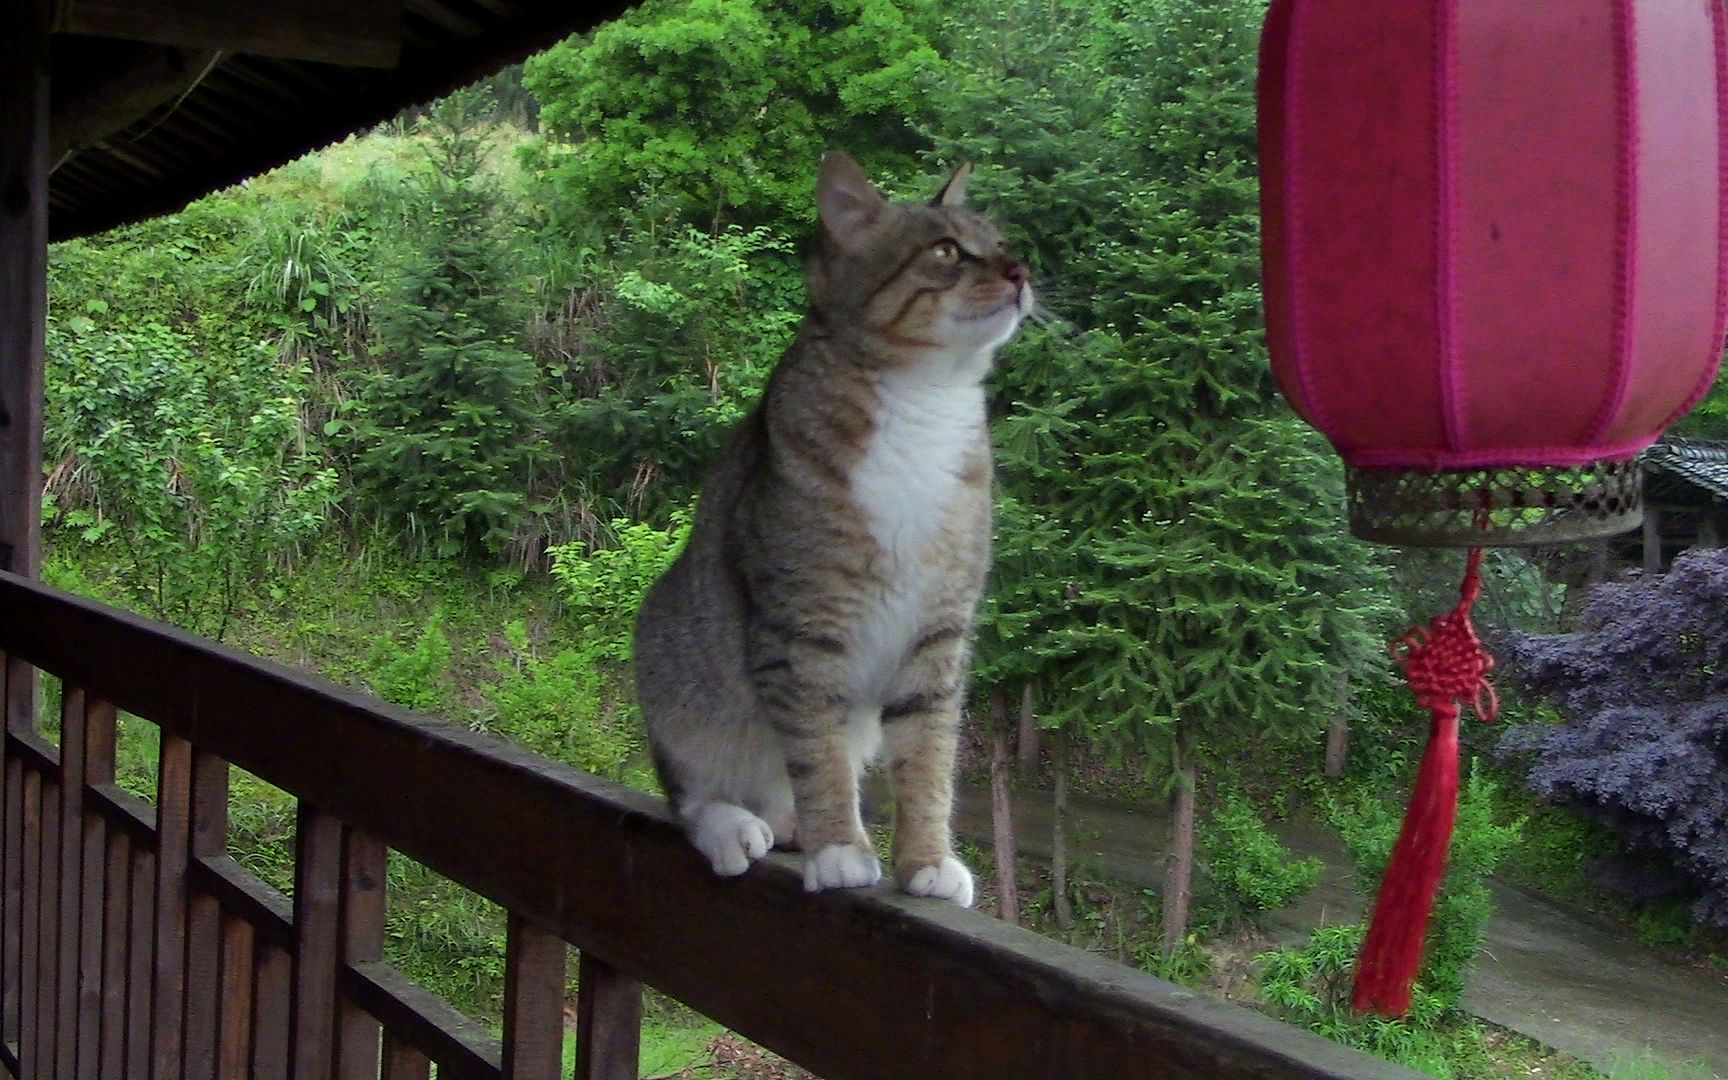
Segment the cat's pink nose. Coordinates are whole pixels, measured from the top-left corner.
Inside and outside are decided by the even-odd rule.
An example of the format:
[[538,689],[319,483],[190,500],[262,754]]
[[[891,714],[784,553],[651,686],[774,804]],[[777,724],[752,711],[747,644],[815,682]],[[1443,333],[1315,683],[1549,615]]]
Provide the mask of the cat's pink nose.
[[1015,260],[1010,262],[1003,268],[1003,275],[1005,279],[1017,285],[1025,285],[1029,280],[1029,269],[1022,263]]

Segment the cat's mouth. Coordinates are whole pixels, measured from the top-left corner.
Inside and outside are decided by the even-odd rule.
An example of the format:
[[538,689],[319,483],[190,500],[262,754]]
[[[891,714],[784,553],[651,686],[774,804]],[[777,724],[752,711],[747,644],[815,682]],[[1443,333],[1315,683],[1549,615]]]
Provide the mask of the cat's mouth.
[[1029,287],[1021,286],[1010,298],[980,313],[969,315],[959,316],[957,321],[969,323],[980,322],[996,318],[1006,312],[1012,311],[1017,318],[1022,318],[1029,313],[1032,303]]

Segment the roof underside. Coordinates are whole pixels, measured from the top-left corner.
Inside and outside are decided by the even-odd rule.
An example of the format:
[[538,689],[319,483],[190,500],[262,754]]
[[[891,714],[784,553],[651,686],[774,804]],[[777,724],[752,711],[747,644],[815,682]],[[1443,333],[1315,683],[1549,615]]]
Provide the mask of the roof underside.
[[628,8],[628,1],[587,3],[576,0],[339,0],[59,0],[51,43],[52,83],[50,231],[53,240],[85,235],[178,209],[202,195],[250,177],[484,77],[572,33],[588,29]]

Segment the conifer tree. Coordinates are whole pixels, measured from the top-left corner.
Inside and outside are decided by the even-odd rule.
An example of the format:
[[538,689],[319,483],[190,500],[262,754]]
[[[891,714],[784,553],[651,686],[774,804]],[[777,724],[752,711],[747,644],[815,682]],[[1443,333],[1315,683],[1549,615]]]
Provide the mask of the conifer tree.
[[[1321,441],[1277,399],[1270,380],[1260,314],[1253,82],[1262,0],[1161,0],[1152,4],[1079,5],[1056,0],[983,0],[976,38],[958,45],[979,66],[989,96],[958,90],[939,99],[943,128],[969,134],[937,144],[942,155],[984,161],[972,188],[1024,237],[1068,333],[1035,330],[1004,359],[998,385],[1004,407],[998,430],[1004,488],[996,580],[979,647],[984,676],[1035,676],[1050,690],[1044,714],[1100,748],[1135,755],[1169,784],[1177,824],[1166,904],[1166,951],[1185,939],[1198,770],[1282,738],[1308,739],[1318,753],[1341,667],[1368,662],[1387,611],[1384,568],[1375,554],[1344,537],[1341,473]],[[1068,59],[1024,59],[990,45],[989,35],[1028,21],[1067,46]]]
[[442,103],[421,125],[429,144],[429,160],[414,182],[422,210],[403,242],[374,321],[379,369],[366,388],[358,429],[359,447],[355,468],[366,502],[385,526],[398,531],[414,546],[443,555],[496,556],[510,539],[527,508],[532,470],[543,445],[534,393],[535,365],[517,343],[523,311],[511,293],[510,242],[501,218],[498,193],[483,168],[484,137],[468,120],[468,99],[460,93]]

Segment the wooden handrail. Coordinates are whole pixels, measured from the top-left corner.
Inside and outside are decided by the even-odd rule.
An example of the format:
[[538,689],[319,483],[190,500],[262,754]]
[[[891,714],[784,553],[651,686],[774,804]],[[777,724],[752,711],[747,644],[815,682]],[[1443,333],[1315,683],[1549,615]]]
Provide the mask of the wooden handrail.
[[[0,652],[59,677],[86,697],[149,719],[163,728],[164,762],[180,769],[181,746],[231,762],[300,798],[302,830],[294,922],[299,968],[336,974],[295,990],[294,1044],[326,1056],[337,1031],[331,993],[402,1001],[367,953],[352,967],[340,955],[341,830],[354,830],[503,905],[511,914],[512,956],[543,977],[515,984],[505,1061],[541,1062],[550,1018],[543,990],[564,973],[541,937],[548,933],[581,948],[601,1001],[615,997],[617,1016],[630,1016],[637,983],[653,986],[830,1080],[933,1077],[1407,1078],[1414,1075],[1274,1021],[974,913],[877,889],[806,896],[792,861],[775,855],[738,880],[716,880],[656,800],[456,726],[417,716],[314,677],[0,572]],[[214,895],[241,887],[224,879],[240,871],[168,840],[165,869]],[[583,1016],[582,1024],[601,1034],[595,1054],[633,1057],[607,1017]],[[406,1043],[390,1015],[373,1015],[385,1025],[385,1058],[401,1063],[430,1049]],[[184,897],[163,889],[157,920],[183,916]],[[231,915],[273,904],[253,897],[225,910]],[[113,798],[86,799],[91,813],[114,813]],[[259,925],[258,943],[279,942],[280,926]],[[582,1075],[621,1076],[621,1066],[589,1067]],[[31,797],[48,810],[48,781]],[[188,811],[169,803],[164,822]],[[9,736],[24,755],[41,751]],[[17,776],[9,749],[5,779]]]

